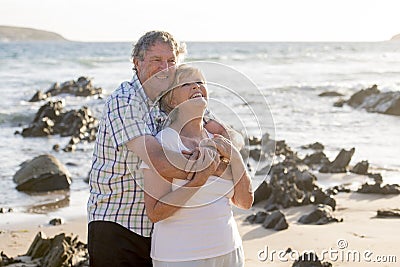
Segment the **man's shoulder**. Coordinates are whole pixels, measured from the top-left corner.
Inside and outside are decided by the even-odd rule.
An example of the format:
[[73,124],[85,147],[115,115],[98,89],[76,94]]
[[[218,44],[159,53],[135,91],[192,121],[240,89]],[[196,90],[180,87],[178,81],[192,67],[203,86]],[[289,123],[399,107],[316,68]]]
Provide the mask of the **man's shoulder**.
[[111,93],[107,99],[107,102],[115,101],[116,99],[120,100],[124,100],[128,102],[129,102],[135,99],[140,98],[141,101],[144,95],[139,91],[143,89],[136,83],[132,81],[124,81]]

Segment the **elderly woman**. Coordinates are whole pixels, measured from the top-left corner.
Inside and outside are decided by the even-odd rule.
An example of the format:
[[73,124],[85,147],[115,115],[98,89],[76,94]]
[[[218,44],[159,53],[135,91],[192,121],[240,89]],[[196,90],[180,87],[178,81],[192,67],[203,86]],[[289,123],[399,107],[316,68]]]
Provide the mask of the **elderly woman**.
[[[194,178],[190,180],[174,179],[169,179],[162,177],[153,169],[143,164],[145,195],[145,206],[148,217],[155,223],[152,238],[151,256],[155,267],[176,266],[189,267],[194,266],[201,267],[224,266],[229,267],[244,266],[244,256],[241,239],[232,212],[232,204],[245,209],[251,208],[253,200],[250,178],[246,170],[245,165],[238,150],[233,146],[229,140],[219,136],[215,137],[203,127],[203,117],[207,106],[208,94],[204,78],[200,70],[186,65],[177,66],[172,89],[162,96],[160,103],[161,108],[169,114],[169,125],[159,132],[156,137],[166,150],[179,151],[199,151],[200,157],[208,153],[214,158],[213,164],[218,165],[220,158],[229,163],[220,177],[213,176],[213,167],[197,171]],[[210,144],[210,140],[220,143],[225,149],[216,150]]]

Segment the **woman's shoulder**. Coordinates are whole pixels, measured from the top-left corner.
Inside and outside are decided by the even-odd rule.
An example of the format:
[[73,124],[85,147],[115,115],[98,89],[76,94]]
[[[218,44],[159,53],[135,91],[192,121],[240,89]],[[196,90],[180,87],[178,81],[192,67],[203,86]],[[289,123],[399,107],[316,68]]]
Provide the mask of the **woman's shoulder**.
[[187,149],[183,144],[181,139],[177,131],[172,128],[168,127],[166,127],[158,133],[157,132],[156,138],[162,146],[166,148],[174,151],[178,151],[187,150]]

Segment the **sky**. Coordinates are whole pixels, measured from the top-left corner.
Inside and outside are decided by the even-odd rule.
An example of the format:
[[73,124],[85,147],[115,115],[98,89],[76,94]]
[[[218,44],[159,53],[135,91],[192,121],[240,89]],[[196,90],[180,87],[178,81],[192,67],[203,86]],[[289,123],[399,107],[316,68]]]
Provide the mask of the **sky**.
[[384,41],[400,33],[400,0],[234,0],[201,0],[196,1],[186,0],[119,0],[0,0],[0,25],[27,27],[56,32],[68,39],[76,41],[135,41],[148,30],[166,30],[182,41]]

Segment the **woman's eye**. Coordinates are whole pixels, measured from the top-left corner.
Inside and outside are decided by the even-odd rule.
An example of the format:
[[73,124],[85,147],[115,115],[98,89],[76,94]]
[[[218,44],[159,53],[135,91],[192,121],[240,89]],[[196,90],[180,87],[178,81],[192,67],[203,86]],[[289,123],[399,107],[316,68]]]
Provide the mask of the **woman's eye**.
[[182,85],[182,87],[186,86],[190,86],[190,83],[186,83]]

